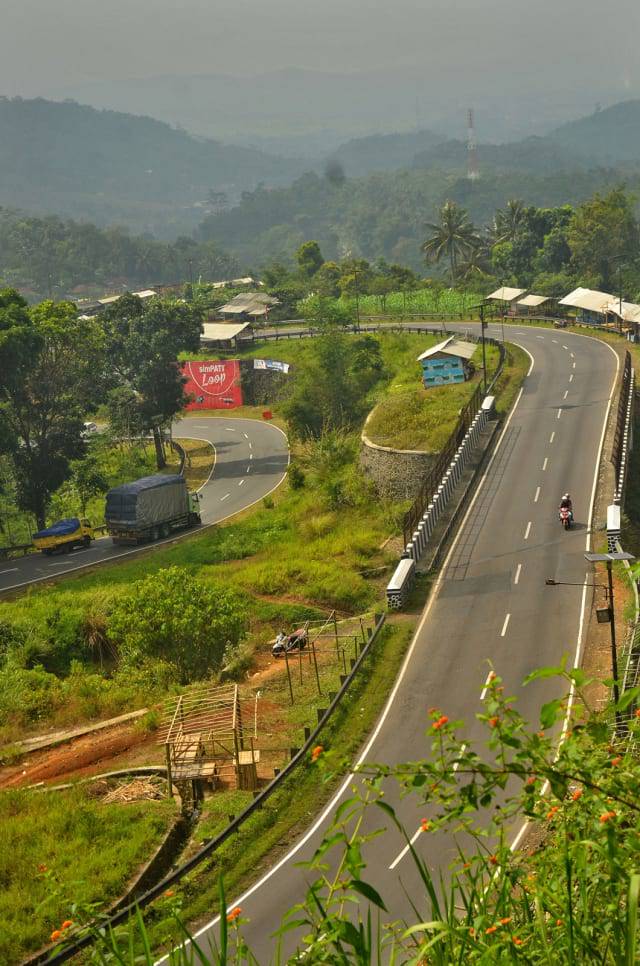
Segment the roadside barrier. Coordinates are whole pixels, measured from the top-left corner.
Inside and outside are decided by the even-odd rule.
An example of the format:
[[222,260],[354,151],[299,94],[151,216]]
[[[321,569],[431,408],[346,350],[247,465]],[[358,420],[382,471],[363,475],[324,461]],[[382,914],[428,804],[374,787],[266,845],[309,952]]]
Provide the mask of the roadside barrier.
[[613,445],[611,458],[614,465],[616,479],[615,483],[614,504],[622,505],[628,465],[628,457],[633,444],[633,407],[635,388],[635,373],[631,363],[631,354],[627,350],[625,357]]

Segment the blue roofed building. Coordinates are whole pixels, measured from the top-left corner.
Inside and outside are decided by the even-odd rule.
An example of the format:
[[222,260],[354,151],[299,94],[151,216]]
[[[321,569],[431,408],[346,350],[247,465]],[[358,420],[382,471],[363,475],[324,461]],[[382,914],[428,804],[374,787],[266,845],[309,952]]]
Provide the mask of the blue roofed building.
[[425,388],[449,384],[462,383],[470,377],[472,369],[469,363],[476,349],[476,345],[450,336],[449,338],[427,350],[417,358],[422,367],[423,384]]

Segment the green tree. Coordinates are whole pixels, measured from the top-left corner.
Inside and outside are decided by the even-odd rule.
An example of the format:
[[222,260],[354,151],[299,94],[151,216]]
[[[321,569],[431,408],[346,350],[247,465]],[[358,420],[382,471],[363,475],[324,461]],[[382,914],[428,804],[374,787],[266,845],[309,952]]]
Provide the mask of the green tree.
[[336,298],[340,295],[339,283],[341,272],[339,265],[334,261],[325,261],[314,277],[313,282],[313,287],[317,294],[325,297]]
[[497,210],[495,214],[491,230],[491,234],[495,242],[513,242],[528,223],[527,209],[522,200],[516,199],[508,201],[505,207]]
[[320,295],[312,295],[303,300],[298,306],[303,316],[312,327],[320,330],[330,328],[346,328],[354,324],[354,316],[350,307],[343,302]]
[[632,198],[619,186],[605,195],[597,194],[577,208],[568,226],[567,238],[571,252],[571,263],[573,270],[586,276],[596,278],[603,290],[610,290],[614,285],[615,272],[621,262],[636,262],[638,257],[639,239],[638,223],[634,214]]
[[237,646],[246,633],[246,607],[241,599],[221,585],[211,585],[189,574],[185,569],[176,566],[160,570],[134,583],[129,592],[118,598],[109,617],[108,633],[126,665],[138,666],[146,662],[160,660],[173,666],[179,681],[184,684],[205,677],[221,668],[226,650]]
[[458,278],[458,264],[461,258],[468,254],[476,245],[477,236],[474,226],[469,220],[467,211],[452,201],[446,201],[439,211],[438,223],[427,223],[427,228],[430,233],[428,238],[423,242],[421,249],[426,258],[427,262],[440,263],[443,258],[448,258],[450,267],[451,279],[454,285]]
[[318,242],[313,240],[306,242],[299,247],[296,252],[296,259],[301,275],[306,278],[310,278],[314,276],[322,266],[324,261]]
[[[155,299],[145,305],[137,296],[125,295],[107,309],[103,317],[113,388],[120,386],[129,390],[129,400],[132,404],[135,397],[137,412],[134,419],[153,432],[158,469],[165,465],[161,433],[161,428],[169,423],[184,407],[186,401],[183,388],[185,382],[177,361],[180,351],[195,351],[199,348],[202,325],[201,309],[194,305]],[[118,404],[123,404],[122,395]]]
[[[100,392],[104,341],[98,323],[79,319],[72,303],[46,301],[31,310],[31,317],[38,340],[19,381],[14,378],[4,387],[1,419],[4,427],[3,438],[8,441],[15,474],[19,508],[34,513],[39,527],[45,527],[48,504],[52,493],[72,474],[71,462],[84,456],[83,422],[87,409],[96,402]],[[23,319],[20,312],[16,328],[24,333]]]

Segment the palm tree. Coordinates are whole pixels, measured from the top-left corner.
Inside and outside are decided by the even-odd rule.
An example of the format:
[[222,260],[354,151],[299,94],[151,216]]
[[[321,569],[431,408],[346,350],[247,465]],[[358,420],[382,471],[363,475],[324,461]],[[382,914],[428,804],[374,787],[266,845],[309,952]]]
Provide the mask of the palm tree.
[[449,258],[452,282],[455,286],[457,278],[457,268],[459,259],[471,252],[477,243],[477,236],[474,226],[468,219],[468,212],[453,201],[446,201],[439,212],[439,219],[437,223],[428,223],[427,228],[431,233],[421,246],[421,250],[424,254],[428,262],[438,263],[445,257]]
[[479,243],[470,250],[460,268],[460,279],[465,282],[482,281],[491,275],[492,268],[490,258],[490,253],[484,243],[479,240]]
[[513,199],[508,201],[507,205],[503,208],[496,211],[491,233],[495,244],[507,241],[513,242],[527,222],[527,210],[523,201],[519,199]]

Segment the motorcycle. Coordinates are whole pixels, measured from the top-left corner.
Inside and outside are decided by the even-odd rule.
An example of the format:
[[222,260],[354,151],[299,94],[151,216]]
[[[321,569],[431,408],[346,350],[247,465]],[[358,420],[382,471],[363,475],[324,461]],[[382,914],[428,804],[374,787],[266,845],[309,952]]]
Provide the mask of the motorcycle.
[[570,530],[573,522],[573,514],[571,510],[567,507],[561,507],[559,510],[559,518],[562,525],[565,530]]
[[277,657],[284,656],[285,652],[288,653],[292,651],[304,649],[308,642],[308,631],[304,628],[300,628],[288,635],[283,632],[279,633],[272,647],[272,656]]

